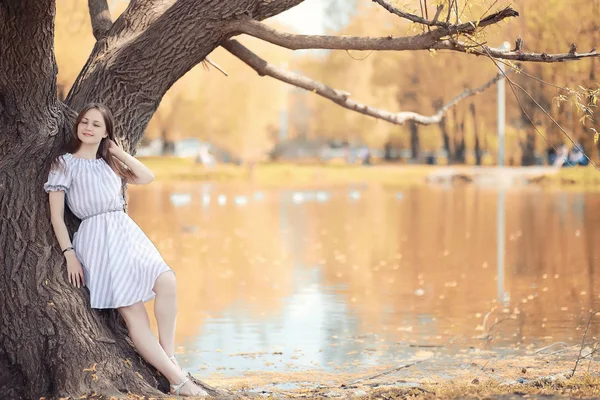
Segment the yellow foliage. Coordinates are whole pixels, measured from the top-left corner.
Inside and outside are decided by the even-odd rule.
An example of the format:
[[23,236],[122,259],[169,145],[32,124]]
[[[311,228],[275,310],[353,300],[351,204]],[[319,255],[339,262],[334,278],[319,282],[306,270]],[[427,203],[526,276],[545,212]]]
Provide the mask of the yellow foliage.
[[[407,149],[410,145],[408,127],[394,125],[345,109],[313,93],[294,88],[268,77],[259,77],[253,70],[221,48],[217,48],[209,57],[229,73],[227,78],[211,66],[208,72],[200,66],[193,68],[168,91],[147,129],[147,138],[163,137],[171,141],[192,136],[209,141],[248,161],[261,159],[277,140],[283,110],[289,110],[288,131],[290,136],[301,135],[359,141],[380,148],[389,139]],[[465,89],[482,85],[497,73],[496,66],[488,58],[446,51],[392,52],[331,51],[298,54],[253,38],[241,37],[241,41],[272,64],[295,70],[335,88],[349,92],[351,99],[369,106],[393,112],[412,111],[427,115],[433,115],[441,103],[446,103]],[[519,35],[524,41],[524,51],[566,53],[575,41],[579,52],[588,51],[599,42],[600,32],[591,16],[600,14],[600,2],[585,0],[486,0],[472,1],[460,0],[459,5],[459,21],[480,21],[484,15],[510,5],[521,15],[491,27],[469,39],[497,46],[506,40],[512,43]],[[597,103],[598,60],[588,59],[580,61],[545,65],[530,63],[522,64],[523,72],[508,75],[555,118],[568,135],[586,145],[596,144],[595,123],[589,118]],[[56,55],[59,68],[58,83],[64,96],[83,66],[95,43],[90,24],[87,3],[75,0],[57,1],[56,32]],[[476,130],[482,147],[494,155],[497,148],[496,88],[492,87],[483,93],[462,102],[446,118],[451,143],[464,139],[469,150],[473,150]],[[536,136],[536,149],[539,154],[548,146],[531,125],[521,108],[525,111],[551,144],[569,143],[564,133],[518,88],[513,88],[521,101],[520,105],[507,81],[506,87],[507,157],[519,159],[522,143],[530,135]],[[404,36],[422,33],[426,28],[397,17],[376,4],[360,3],[350,23],[337,34],[369,36]],[[421,150],[439,150],[444,144],[438,126],[419,127]],[[420,14],[420,4],[415,0],[407,0],[394,5],[406,11]],[[128,3],[122,0],[110,3],[114,19]],[[429,17],[435,14],[436,2],[429,2]],[[551,85],[574,88],[578,92],[568,92]],[[476,118],[469,112],[471,103],[476,107]],[[448,12],[444,9],[439,18],[445,19]],[[453,12],[449,20],[454,23],[457,17]],[[596,92],[584,91],[594,85]],[[552,85],[530,78],[528,74]],[[276,27],[289,32],[287,27]]]

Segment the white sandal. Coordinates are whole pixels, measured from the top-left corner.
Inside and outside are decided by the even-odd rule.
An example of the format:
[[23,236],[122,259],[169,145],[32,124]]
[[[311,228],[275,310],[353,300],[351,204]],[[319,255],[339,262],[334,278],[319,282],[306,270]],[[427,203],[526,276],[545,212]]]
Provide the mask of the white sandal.
[[173,394],[174,394],[178,396],[182,396],[191,397],[191,396],[198,397],[208,397],[209,395],[207,392],[200,388],[198,392],[187,395],[184,395],[180,394],[180,390],[181,390],[183,386],[189,382],[191,382],[189,378],[185,378],[181,383],[174,385],[170,385],[172,395]]

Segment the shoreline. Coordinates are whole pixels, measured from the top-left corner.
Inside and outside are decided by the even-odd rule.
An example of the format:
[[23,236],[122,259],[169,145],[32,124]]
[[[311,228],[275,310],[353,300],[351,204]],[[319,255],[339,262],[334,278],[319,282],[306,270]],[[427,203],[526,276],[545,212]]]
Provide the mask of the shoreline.
[[225,183],[249,183],[262,186],[283,186],[292,184],[296,186],[317,185],[336,185],[374,183],[393,186],[422,185],[420,184],[464,185],[475,184],[483,186],[499,186],[512,187],[529,186],[549,188],[597,190],[600,186],[600,173],[590,166],[586,167],[559,168],[547,167],[514,167],[438,166],[395,164],[379,164],[368,166],[354,165],[272,163],[262,163],[251,166],[239,166],[228,164],[220,164],[213,167],[205,167],[188,158],[166,157],[139,157],[155,173],[157,181],[201,181]]

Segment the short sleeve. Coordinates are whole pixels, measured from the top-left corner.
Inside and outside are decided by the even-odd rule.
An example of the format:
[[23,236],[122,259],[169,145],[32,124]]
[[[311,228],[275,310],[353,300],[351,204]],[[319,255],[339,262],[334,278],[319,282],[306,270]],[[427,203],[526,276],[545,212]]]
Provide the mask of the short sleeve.
[[70,188],[72,179],[71,173],[70,166],[64,156],[60,156],[57,165],[53,165],[48,177],[47,181],[44,185],[44,189],[46,192],[57,191],[66,191]]

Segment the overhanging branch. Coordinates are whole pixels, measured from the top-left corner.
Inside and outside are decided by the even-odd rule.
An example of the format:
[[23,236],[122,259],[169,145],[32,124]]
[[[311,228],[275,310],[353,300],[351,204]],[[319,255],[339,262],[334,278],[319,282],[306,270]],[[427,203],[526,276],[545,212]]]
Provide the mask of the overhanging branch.
[[402,112],[394,113],[365,105],[350,99],[350,94],[330,87],[322,83],[301,75],[279,68],[269,63],[235,40],[229,40],[221,44],[224,48],[254,69],[261,76],[269,76],[287,83],[315,93],[330,100],[343,107],[378,119],[400,125],[408,121],[413,121],[426,125],[437,123],[441,121],[446,111],[465,98],[478,94],[496,83],[503,75],[499,74],[480,87],[466,90],[443,106],[433,116],[426,116],[412,112]]
[[307,35],[291,34],[278,31],[260,22],[252,20],[246,19],[234,22],[231,26],[232,31],[238,33],[244,33],[249,35],[291,50],[310,49],[358,50],[421,50],[433,46],[437,41],[435,37],[430,33],[408,37],[377,37],[339,36],[315,35]]
[[293,50],[308,49],[357,50],[393,51],[420,50],[446,50],[455,51],[477,55],[490,55],[495,58],[533,62],[543,62],[547,63],[576,60],[584,58],[600,56],[595,50],[587,53],[577,53],[573,51],[561,54],[533,53],[525,53],[521,51],[506,51],[485,47],[484,51],[479,44],[470,46],[454,40],[440,40],[443,35],[439,29],[413,36],[403,37],[396,37],[390,36],[382,37],[342,36],[314,35],[305,35],[291,34],[278,31],[258,21],[246,19],[232,23],[230,29],[237,34],[244,33],[282,47]]
[[505,51],[488,47],[480,43],[475,46],[452,40],[444,40],[434,44],[433,49],[440,50],[449,50],[472,54],[479,56],[493,57],[494,58],[520,61],[549,63],[571,61],[592,57],[599,57],[600,53],[593,49],[589,52],[583,53],[579,53],[572,51],[565,53],[556,54],[540,53],[529,53],[518,50]]
[[94,37],[98,40],[104,38],[112,26],[112,22],[108,5],[106,0],[88,0],[88,6],[92,25],[93,33]]
[[439,31],[445,35],[459,33],[472,33],[477,29],[496,24],[501,21],[507,18],[519,16],[518,12],[510,7],[507,7],[500,11],[489,15],[478,21],[471,21],[460,24],[452,24],[448,22],[438,21],[437,18],[443,7],[443,5],[439,6],[436,15],[433,20],[428,20],[417,15],[402,11],[385,0],[372,0],[391,13],[408,20],[416,23],[428,26],[435,26],[439,28]]

